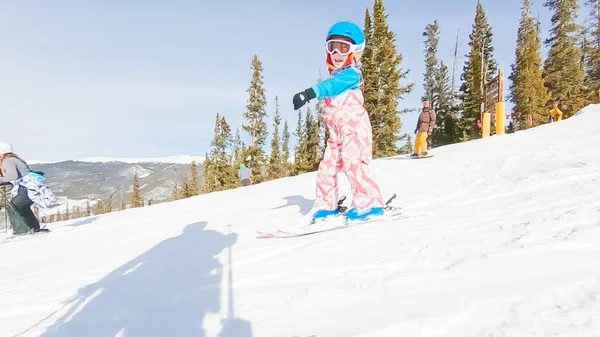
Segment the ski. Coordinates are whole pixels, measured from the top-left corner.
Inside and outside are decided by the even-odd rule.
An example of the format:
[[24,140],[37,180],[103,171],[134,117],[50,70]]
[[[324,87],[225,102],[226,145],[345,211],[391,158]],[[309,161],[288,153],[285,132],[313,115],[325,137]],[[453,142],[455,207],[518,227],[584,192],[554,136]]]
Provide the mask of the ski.
[[[354,220],[349,220],[343,214],[338,214],[321,221],[314,221],[307,225],[299,227],[299,230],[277,230],[273,232],[269,232],[257,231],[258,235],[257,238],[290,238],[310,235],[347,228],[360,226],[360,225],[377,223],[397,219],[406,219],[424,215],[426,214],[406,214],[402,212],[400,207],[389,205],[397,197],[395,193],[385,204],[385,214],[381,216],[368,217],[364,219]],[[338,203],[338,207],[346,207],[341,205],[346,198],[343,197]]]
[[265,232],[257,231],[257,238],[261,238],[265,239],[270,238],[290,238],[310,235],[332,231],[349,228],[357,227],[363,225],[384,222],[394,219],[407,219],[422,215],[409,215],[401,213],[396,214],[379,216],[369,219],[369,218],[361,220],[347,221],[347,220],[340,224],[329,226],[325,228],[306,231],[290,231],[278,230],[274,232]]
[[39,235],[46,234],[52,232],[44,227],[42,227],[40,231],[36,232],[30,232],[18,235],[12,235],[8,236],[2,241],[0,241],[0,244],[4,244],[12,242],[17,242],[30,239]]

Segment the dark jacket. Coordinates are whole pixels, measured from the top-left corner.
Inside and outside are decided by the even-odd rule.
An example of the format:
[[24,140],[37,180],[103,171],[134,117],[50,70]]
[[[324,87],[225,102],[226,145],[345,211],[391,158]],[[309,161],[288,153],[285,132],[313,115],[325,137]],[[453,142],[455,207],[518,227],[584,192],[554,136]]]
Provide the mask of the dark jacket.
[[423,108],[419,116],[416,127],[415,131],[430,132],[432,131],[434,126],[436,122],[436,114],[435,112],[432,108],[428,107],[427,108]]

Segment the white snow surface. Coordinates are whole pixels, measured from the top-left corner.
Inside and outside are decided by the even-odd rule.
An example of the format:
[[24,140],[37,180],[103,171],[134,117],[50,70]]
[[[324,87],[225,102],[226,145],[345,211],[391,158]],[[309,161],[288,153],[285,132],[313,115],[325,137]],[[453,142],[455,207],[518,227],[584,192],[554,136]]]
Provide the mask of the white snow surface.
[[[376,223],[292,239],[256,239],[256,230],[293,228],[313,206],[315,172],[252,186],[88,218],[49,224],[53,232],[0,244],[0,336],[87,337],[222,336],[344,337],[453,336],[461,337],[538,336],[600,336],[600,114],[600,106],[590,106],[588,112],[563,121],[511,134],[437,148],[430,159],[408,160],[399,157],[376,160],[370,165],[385,197],[397,192],[397,203],[408,213],[427,213],[420,217]],[[341,175],[341,192],[350,197],[348,180]]]
[[[191,164],[193,161],[197,164],[203,163],[206,157],[187,155],[175,155],[173,156],[149,158],[127,158],[105,157],[87,157],[73,160],[77,162],[100,163],[117,162],[133,164],[142,163],[156,163],[179,164]],[[28,164],[43,164],[58,163],[52,161],[32,160],[28,160]]]

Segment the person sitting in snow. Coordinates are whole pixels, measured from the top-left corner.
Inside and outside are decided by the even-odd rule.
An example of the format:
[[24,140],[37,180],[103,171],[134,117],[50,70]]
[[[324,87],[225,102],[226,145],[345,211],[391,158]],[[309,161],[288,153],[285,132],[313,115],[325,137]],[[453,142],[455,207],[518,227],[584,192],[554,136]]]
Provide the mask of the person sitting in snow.
[[326,124],[329,131],[329,135],[323,159],[318,168],[313,219],[320,219],[337,214],[338,185],[337,176],[338,172],[344,172],[351,183],[353,198],[351,207],[345,214],[350,219],[358,219],[373,215],[384,215],[384,206],[379,187],[373,178],[368,166],[372,159],[372,131],[368,114],[363,105],[364,99],[360,87],[363,82],[359,64],[365,45],[363,32],[356,24],[349,22],[338,22],[331,27],[326,38],[326,62],[331,77],[293,96],[294,109],[298,110],[312,99],[323,99],[326,116]]
[[426,156],[428,153],[428,146],[427,142],[428,136],[430,136],[433,130],[433,128],[436,122],[436,114],[434,110],[430,106],[430,102],[426,100],[423,103],[423,108],[418,118],[418,119],[415,131],[416,137],[414,145],[414,151],[411,156],[415,157],[420,156]]
[[41,231],[39,222],[31,208],[34,203],[29,196],[28,188],[22,184],[23,178],[27,176],[32,172],[27,163],[13,152],[11,144],[4,142],[0,142],[0,170],[2,174],[0,177],[0,183],[10,183],[10,191],[6,190],[7,200],[7,205],[6,210],[8,215],[15,235],[24,234],[32,231],[37,232]]

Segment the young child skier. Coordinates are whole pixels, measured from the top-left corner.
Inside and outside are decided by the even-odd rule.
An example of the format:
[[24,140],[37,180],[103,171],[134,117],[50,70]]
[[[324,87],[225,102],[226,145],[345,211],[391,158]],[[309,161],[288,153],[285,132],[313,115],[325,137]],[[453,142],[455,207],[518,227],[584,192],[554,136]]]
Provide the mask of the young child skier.
[[337,214],[338,187],[337,174],[344,171],[351,184],[353,198],[351,207],[345,214],[349,220],[361,219],[370,216],[384,214],[384,205],[379,188],[368,169],[368,165],[372,159],[372,131],[368,114],[363,105],[364,99],[360,86],[363,82],[359,68],[359,64],[365,45],[364,32],[356,25],[350,22],[338,22],[331,27],[326,37],[326,62],[331,77],[293,96],[294,109],[297,110],[313,98],[323,99],[326,116],[326,123],[329,133],[324,157],[319,166],[317,180],[313,219],[320,219]]

